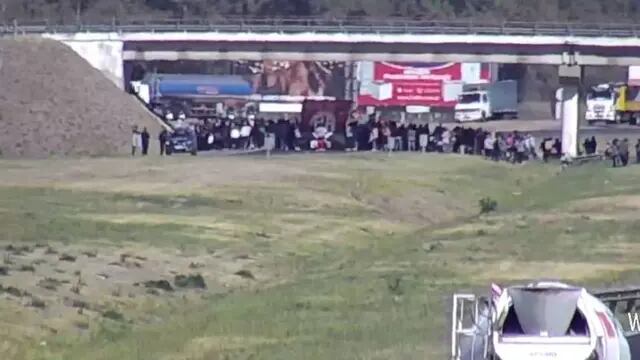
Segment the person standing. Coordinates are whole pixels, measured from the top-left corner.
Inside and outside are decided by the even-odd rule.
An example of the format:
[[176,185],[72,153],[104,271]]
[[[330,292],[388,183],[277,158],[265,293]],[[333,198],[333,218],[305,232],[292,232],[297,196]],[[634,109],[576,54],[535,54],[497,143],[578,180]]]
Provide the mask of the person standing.
[[371,151],[373,152],[377,151],[378,145],[379,130],[377,125],[373,123],[370,134],[369,138],[369,142],[371,145]]
[[141,134],[142,154],[144,156],[148,155],[148,151],[150,136],[148,132],[146,127],[144,127],[142,132]]
[[248,121],[245,121],[242,126],[240,130],[241,143],[241,147],[243,150],[247,150],[251,148],[252,148],[251,135],[252,128]]
[[501,149],[500,145],[501,139],[501,135],[496,134],[493,144],[493,152],[492,157],[493,161],[499,161],[501,156]]
[[138,132],[138,127],[134,125],[133,127],[132,134],[132,151],[131,155],[135,157],[136,151],[137,149],[141,147],[141,135],[139,131]]
[[619,148],[618,139],[614,139],[611,144],[611,147],[609,153],[611,154],[612,164],[614,168],[618,166],[620,162],[619,157],[620,159],[620,153]]
[[484,154],[485,158],[489,159],[492,158],[492,153],[495,140],[493,134],[486,134],[486,135],[484,139],[484,145],[483,143],[484,149]]
[[522,137],[518,137],[514,139],[514,143],[515,155],[514,162],[519,164],[524,162],[525,160],[525,151],[526,149],[524,140]]
[[350,152],[348,151],[353,151],[353,150],[355,146],[354,135],[354,129],[355,127],[353,122],[350,122],[346,124],[345,131],[345,151]]
[[276,124],[271,120],[269,120],[266,127],[265,128],[265,140],[264,145],[269,154],[270,150],[271,151],[276,149]]
[[416,151],[417,134],[416,127],[414,124],[410,124],[407,133],[407,137],[408,141],[407,147],[408,151]]
[[552,143],[552,139],[550,138],[546,138],[542,141],[541,146],[541,150],[543,154],[543,160],[544,162],[548,162],[548,160],[551,156],[553,146]]
[[636,163],[639,163],[640,165],[640,140],[639,138],[635,146],[636,156]]
[[163,128],[158,137],[158,138],[160,145],[160,154],[161,156],[165,155],[166,145],[166,143],[168,139],[168,133],[166,129],[164,128]]
[[425,126],[421,125],[418,129],[418,141],[420,149],[422,153],[425,153],[429,142],[429,130],[428,125]]
[[240,135],[240,127],[237,123],[233,123],[232,126],[230,133],[231,141],[231,147],[232,149],[236,149],[240,147],[241,143]]
[[629,146],[628,139],[624,138],[620,144],[619,148],[620,158],[622,165],[623,166],[627,166],[629,158]]

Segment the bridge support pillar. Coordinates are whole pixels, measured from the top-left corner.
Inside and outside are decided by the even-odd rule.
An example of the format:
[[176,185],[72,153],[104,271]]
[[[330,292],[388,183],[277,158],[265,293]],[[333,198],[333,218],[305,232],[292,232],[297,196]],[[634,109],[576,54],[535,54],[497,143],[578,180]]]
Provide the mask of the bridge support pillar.
[[560,113],[560,118],[562,122],[562,153],[571,157],[574,157],[578,155],[580,113],[580,87],[583,69],[580,65],[575,65],[567,66],[562,64],[559,69],[559,77],[562,88],[559,107]]

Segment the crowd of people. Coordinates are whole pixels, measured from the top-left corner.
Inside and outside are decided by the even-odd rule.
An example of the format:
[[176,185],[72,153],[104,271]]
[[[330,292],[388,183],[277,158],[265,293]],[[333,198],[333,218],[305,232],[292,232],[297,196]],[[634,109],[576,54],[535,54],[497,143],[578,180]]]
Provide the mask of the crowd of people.
[[132,133],[132,148],[131,153],[134,157],[139,149],[141,153],[144,157],[148,154],[150,135],[146,127],[144,127],[142,131],[139,131],[138,127],[134,125]]
[[[194,131],[199,150],[224,150],[231,149],[244,150],[263,149],[269,145],[273,151],[314,151],[334,148],[346,151],[411,151],[472,154],[483,156],[496,161],[503,160],[519,163],[540,157],[534,136],[516,131],[505,133],[490,132],[480,128],[470,128],[458,126],[452,128],[442,125],[406,123],[371,119],[366,122],[353,120],[347,123],[344,134],[334,135],[335,123],[320,122],[313,125],[312,131],[302,132],[299,119],[291,119],[267,120],[250,116],[243,118],[236,118],[232,116],[200,120],[196,123],[188,123],[182,113],[173,124],[177,128],[188,128]],[[561,144],[557,138],[552,144],[550,139],[546,139],[541,143],[540,152],[544,160],[554,157],[560,157]],[[134,129],[134,144],[132,154],[135,155],[135,149],[141,147],[143,155],[147,154],[148,142],[148,133],[145,128],[142,133]],[[169,140],[169,134],[164,130],[158,137],[161,148],[161,155],[165,153],[164,144]]]
[[[481,128],[473,128],[458,126],[450,128],[441,124],[436,125],[407,123],[371,119],[367,122],[349,121],[343,134],[333,135],[335,124],[323,122],[315,124],[311,132],[302,133],[299,119],[267,120],[250,116],[244,118],[224,117],[202,120],[190,125],[181,114],[175,123],[176,128],[189,128],[194,132],[198,150],[224,150],[228,149],[247,150],[270,148],[274,151],[312,151],[325,150],[332,147],[330,137],[345,136],[339,142],[343,146],[334,147],[346,151],[390,151],[456,153],[482,156],[495,161],[508,161],[514,163],[522,163],[529,160],[540,159],[546,162],[550,159],[562,159],[562,144],[558,138],[544,138],[537,146],[537,139],[531,134],[517,131],[507,132],[491,132]],[[626,138],[621,140],[615,139],[607,144],[604,156],[612,161],[614,167],[625,166],[629,163],[629,142]],[[145,127],[141,132],[134,126],[132,153],[135,156],[139,148],[142,155],[147,155],[150,135]],[[598,145],[594,136],[583,141],[581,154],[589,155],[596,154]],[[165,154],[165,145],[171,135],[164,129],[158,136],[161,155]],[[640,163],[640,138],[635,145],[636,161]]]
[[[482,155],[487,158],[497,161],[502,160],[518,163],[537,158],[536,139],[531,134],[521,133],[517,131],[505,133],[491,132],[481,128],[472,128],[456,126],[451,129],[441,124],[436,125],[432,130],[429,124],[398,124],[394,122],[376,121],[371,121],[364,126],[352,123],[348,125],[351,131],[347,131],[347,149],[356,151],[360,150],[381,151],[416,151],[445,153],[449,152],[473,155]],[[349,132],[353,133],[354,141],[349,141]],[[348,148],[353,143],[354,147]],[[549,152],[550,157],[553,152]]]
[[[629,140],[626,138],[620,140],[616,138],[607,144],[606,149],[604,154],[607,158],[611,160],[613,167],[624,167],[629,164],[630,154],[630,147]],[[640,138],[635,145],[636,163],[640,163]]]

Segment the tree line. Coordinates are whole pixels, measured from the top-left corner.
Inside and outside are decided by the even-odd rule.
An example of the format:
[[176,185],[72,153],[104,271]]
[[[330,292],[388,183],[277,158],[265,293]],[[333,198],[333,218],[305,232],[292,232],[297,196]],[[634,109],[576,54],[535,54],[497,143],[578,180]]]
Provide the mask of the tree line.
[[213,19],[226,16],[263,17],[292,17],[307,16],[330,17],[396,17],[427,20],[440,19],[444,20],[471,19],[482,21],[530,21],[608,23],[632,22],[640,18],[640,0],[0,0],[0,24],[15,21],[36,21],[47,20],[52,23],[105,22],[113,19],[128,20],[146,20],[176,18],[204,18]]

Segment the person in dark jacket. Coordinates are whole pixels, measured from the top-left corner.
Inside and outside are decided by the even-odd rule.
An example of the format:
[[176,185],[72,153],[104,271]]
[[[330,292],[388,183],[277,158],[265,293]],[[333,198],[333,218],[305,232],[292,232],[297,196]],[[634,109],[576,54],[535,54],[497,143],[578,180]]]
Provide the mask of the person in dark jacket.
[[144,127],[142,133],[141,132],[142,151],[142,155],[144,156],[148,154],[148,152],[150,136],[146,127]]
[[628,139],[626,138],[625,137],[619,145],[619,153],[622,166],[626,166],[628,165],[629,157],[629,146]]
[[163,128],[163,129],[160,133],[158,138],[160,145],[160,154],[161,156],[165,155],[166,146],[166,142],[168,139],[168,134],[167,130]]
[[493,150],[492,157],[493,161],[499,161],[499,160],[501,156],[500,139],[500,135],[497,135],[494,140],[493,146]]
[[583,146],[586,154],[589,155],[592,153],[591,150],[591,143],[589,138],[586,138],[583,143]]

